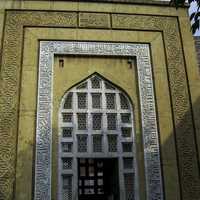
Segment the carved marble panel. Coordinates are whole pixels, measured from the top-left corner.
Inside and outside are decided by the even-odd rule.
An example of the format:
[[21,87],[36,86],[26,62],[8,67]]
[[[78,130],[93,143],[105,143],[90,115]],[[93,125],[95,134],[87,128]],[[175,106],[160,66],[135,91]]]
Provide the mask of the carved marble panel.
[[54,54],[59,55],[68,55],[113,56],[125,56],[136,57],[137,61],[137,70],[138,76],[141,114],[142,130],[144,145],[145,174],[146,180],[147,199],[150,200],[158,199],[163,200],[162,181],[160,159],[160,155],[157,124],[155,106],[153,82],[150,58],[149,45],[145,44],[112,43],[90,42],[69,42],[47,41],[40,41],[40,48],[39,72],[38,89],[37,125],[36,134],[36,155],[35,178],[35,200],[43,199],[50,200],[51,198],[51,150],[52,128],[52,124],[51,120],[52,116],[52,85]]
[[110,26],[110,16],[109,14],[95,13],[80,13],[79,16],[79,25],[80,27],[84,27],[88,28],[86,27],[102,28],[110,28],[111,24]]

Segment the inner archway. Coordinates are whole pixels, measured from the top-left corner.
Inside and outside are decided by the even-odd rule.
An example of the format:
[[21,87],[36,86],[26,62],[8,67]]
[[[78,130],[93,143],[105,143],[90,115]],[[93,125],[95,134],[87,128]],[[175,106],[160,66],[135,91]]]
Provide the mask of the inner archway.
[[94,74],[88,78],[67,91],[62,100],[59,115],[59,157],[58,170],[59,190],[58,192],[59,200],[82,200],[86,199],[105,200],[134,200],[137,195],[135,188],[137,184],[136,159],[134,132],[134,122],[133,107],[127,95],[119,88],[98,74]]

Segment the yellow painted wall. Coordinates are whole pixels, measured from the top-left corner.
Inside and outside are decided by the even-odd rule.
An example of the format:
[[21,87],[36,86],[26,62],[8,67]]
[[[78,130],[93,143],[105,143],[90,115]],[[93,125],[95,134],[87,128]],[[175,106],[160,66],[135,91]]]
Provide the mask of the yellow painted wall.
[[[134,105],[135,124],[136,138],[138,138],[138,148],[142,145],[140,140],[141,134],[139,118],[139,106],[137,90],[138,90],[137,72],[135,66],[131,69],[127,58],[99,58],[77,57],[64,57],[64,68],[59,68],[59,57],[56,57],[55,62],[54,70],[53,91],[53,125],[53,137],[54,145],[53,162],[55,166],[53,169],[53,182],[52,180],[54,190],[53,191],[53,198],[57,199],[56,198],[56,191],[57,185],[55,184],[57,179],[57,164],[58,162],[57,157],[57,153],[58,149],[57,145],[59,129],[58,128],[58,116],[62,98],[65,93],[73,86],[89,76],[97,72],[105,78],[111,81],[116,85],[124,90],[130,96],[132,101]],[[140,163],[141,169],[145,169],[143,163]],[[144,170],[140,170],[142,174],[144,174]],[[145,181],[141,179],[141,181]]]
[[[34,175],[34,163],[37,90],[38,58],[38,40],[109,41],[118,42],[149,43],[151,48],[156,104],[160,138],[162,165],[166,200],[183,199],[197,200],[199,195],[198,163],[197,154],[195,145],[191,148],[194,159],[185,159],[180,156],[183,147],[177,145],[178,129],[184,127],[188,128],[189,138],[195,138],[198,146],[200,142],[200,125],[199,88],[200,84],[192,35],[190,31],[189,22],[186,9],[182,8],[178,10],[169,7],[133,4],[95,3],[32,1],[7,1],[3,0],[0,4],[0,38],[3,45],[1,49],[2,54],[0,87],[1,97],[0,112],[1,116],[0,133],[0,140],[4,141],[0,147],[0,199],[12,199],[27,200],[32,199]],[[62,70],[58,66],[58,58],[55,58],[54,73],[53,129],[54,143],[53,155],[55,159],[57,136],[57,120],[59,104],[62,96],[67,89],[89,75],[96,71],[125,90],[131,97],[135,105],[137,145],[139,163],[143,164],[142,139],[138,97],[137,79],[135,75],[135,69],[130,69],[125,59],[99,59],[73,58],[65,57],[65,66]],[[143,168],[140,172],[140,186],[141,200],[145,199],[144,178]],[[184,77],[184,84],[180,83],[180,88],[172,81],[178,79],[172,75]],[[187,170],[191,171],[191,179],[182,176]],[[56,186],[56,175],[54,171],[52,184]],[[53,199],[56,199],[56,193],[54,188],[53,193]],[[176,60],[171,54],[175,54],[179,53]],[[56,169],[56,159],[53,163],[53,169]],[[176,104],[173,101],[183,105],[176,108]],[[187,148],[187,140],[182,142]],[[177,99],[174,92],[177,86]],[[52,14],[51,11],[63,11]],[[17,47],[18,56],[13,56],[16,52]],[[11,64],[18,67],[10,68]],[[10,112],[6,114],[5,107]],[[40,15],[35,13],[41,11]],[[185,92],[179,94],[180,90]],[[172,36],[177,34],[177,38]],[[8,88],[8,83],[12,83]],[[186,150],[185,155],[189,155]],[[190,182],[192,178],[195,182]],[[173,44],[174,40],[178,43]],[[14,81],[9,82],[10,78]],[[15,26],[18,21],[19,25]],[[4,92],[9,90],[12,92]]]

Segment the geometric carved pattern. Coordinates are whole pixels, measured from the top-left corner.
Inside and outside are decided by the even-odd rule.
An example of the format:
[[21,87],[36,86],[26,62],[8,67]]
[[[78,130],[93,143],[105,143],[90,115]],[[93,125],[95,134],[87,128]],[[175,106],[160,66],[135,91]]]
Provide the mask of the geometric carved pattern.
[[87,128],[87,114],[85,113],[79,113],[77,114],[78,128],[80,130],[86,130]]
[[72,128],[70,127],[66,127],[62,129],[62,137],[72,137]]
[[67,98],[66,99],[64,106],[65,109],[71,109],[72,107],[72,101],[73,93],[69,93]]
[[88,147],[87,139],[87,135],[77,135],[77,147],[78,147],[77,151],[80,152],[87,152],[87,145]]
[[71,123],[72,121],[72,116],[73,118],[72,113],[64,113],[62,114],[63,120],[63,122]]
[[[47,26],[52,27],[56,26],[69,27],[77,27],[77,12],[53,12],[36,11],[32,12],[26,11],[12,11],[8,10],[5,25],[5,35],[3,43],[1,74],[1,78],[0,95],[1,99],[0,110],[0,139],[1,143],[0,150],[0,172],[1,176],[0,181],[0,192],[3,199],[11,199],[13,192],[13,186],[15,174],[15,169],[14,169],[16,157],[15,150],[16,152],[17,118],[17,110],[19,103],[18,99],[19,91],[21,60],[23,29],[24,26]],[[182,49],[178,26],[177,17],[149,16],[129,14],[130,15],[112,14],[112,28],[119,29],[134,29],[147,30],[162,31],[164,36],[164,40],[166,48],[166,54],[168,66],[168,71],[171,91],[175,128],[179,165],[181,185],[182,189],[182,196],[184,200],[196,198],[198,200],[200,190],[198,189],[199,182],[197,174],[198,168],[194,137],[193,138],[194,128],[192,118],[186,75]],[[95,27],[96,23],[95,17],[92,17],[92,26]],[[50,199],[47,192],[46,194],[46,199]],[[179,126],[180,122],[184,125]],[[91,17],[94,14],[90,13]],[[187,168],[184,166],[191,166]]]
[[[132,112],[130,101],[126,101],[128,108],[124,114],[124,109],[120,109],[123,103],[120,100],[122,92],[115,86],[96,73],[87,79],[70,89],[64,96],[61,105],[61,109],[59,113],[60,123],[59,121],[60,132],[58,160],[58,166],[60,166],[58,172],[59,173],[58,177],[59,187],[62,182],[62,177],[67,175],[71,176],[74,189],[72,193],[72,198],[76,198],[77,179],[73,178],[78,176],[78,174],[76,162],[71,162],[77,160],[77,157],[81,161],[85,160],[85,157],[106,158],[106,159],[114,157],[118,159],[119,166],[118,171],[121,180],[119,185],[120,191],[125,191],[125,186],[123,183],[124,173],[127,169],[132,172],[136,173],[136,164],[136,159],[134,148],[133,123],[130,119],[132,118]],[[121,137],[129,137],[129,144],[122,150],[121,146],[124,146],[124,142]],[[122,128],[121,117],[125,114],[126,119]],[[69,102],[73,102],[67,109],[66,103],[69,99],[69,95],[71,97]],[[80,174],[85,174],[85,168],[80,168]],[[63,194],[63,190],[60,186],[58,190],[58,194]],[[125,198],[124,192],[121,192],[120,200]],[[59,195],[58,200],[64,200],[61,195]],[[109,107],[108,104],[108,95],[111,100],[109,100]],[[135,181],[135,185],[138,185],[136,178]],[[128,130],[125,134],[123,130]],[[70,196],[72,191],[68,191]],[[63,130],[65,130],[65,135],[63,134]],[[89,161],[95,162],[89,158]],[[89,189],[88,191],[84,193],[90,193]],[[116,102],[116,106],[112,105]],[[67,191],[65,191],[65,195],[67,195]],[[124,156],[130,156],[127,158]],[[72,135],[72,130],[73,132],[73,138]],[[126,98],[124,93],[124,98]]]
[[[124,200],[135,200],[134,193],[132,189],[133,187],[134,189],[134,174],[124,174],[124,178],[126,191],[126,199]],[[159,197],[154,200],[158,200],[160,199]]]
[[125,169],[132,169],[133,167],[133,158],[124,158],[123,161],[123,165]]
[[121,119],[122,123],[130,123],[131,121],[130,114],[126,113],[122,113],[124,114],[121,114]]
[[62,159],[63,165],[63,169],[72,169],[72,160],[73,162],[72,158],[64,158]]
[[68,175],[67,176],[63,176],[63,182],[62,186],[63,184],[63,188],[62,192],[63,190],[62,196],[64,200],[72,200],[72,176]]
[[[175,125],[175,129],[173,135],[175,136],[178,153],[179,176],[181,184],[182,194],[182,198],[186,200],[191,199],[198,199],[200,195],[200,180],[197,175],[197,171],[199,171],[198,162],[197,150],[195,147],[195,137],[194,122],[192,117],[192,113],[189,90],[188,88],[187,75],[185,69],[184,57],[183,56],[180,32],[178,21],[177,17],[168,17],[164,20],[163,17],[153,16],[150,17],[146,16],[142,17],[138,15],[125,15],[117,14],[113,16],[113,28],[122,29],[132,29],[138,27],[140,30],[149,29],[157,31],[162,31],[164,36],[165,47],[167,59],[167,71],[169,79],[170,91],[172,99],[173,117]],[[148,23],[140,23],[146,21],[147,19]],[[163,19],[165,22],[163,24]]]
[[132,143],[126,142],[124,142],[123,144],[122,142],[122,146],[123,152],[132,152],[133,147],[131,146],[133,146]]
[[92,113],[92,118],[93,130],[101,130],[102,124],[102,114],[100,113],[94,113],[93,115]]
[[121,129],[122,133],[122,137],[130,137],[131,135],[131,128],[129,127],[122,127]]
[[97,108],[97,109],[101,108],[101,94],[97,93],[93,93],[92,96],[92,106],[93,108]]
[[115,94],[111,93],[110,93],[106,94],[107,110],[108,109],[115,109]]
[[[46,75],[51,76],[51,66],[53,65],[52,54],[79,55],[85,54],[90,55],[107,56],[111,55],[130,56],[136,56],[137,60],[137,68],[139,88],[139,92],[141,103],[142,130],[144,142],[144,153],[145,167],[146,183],[148,200],[155,198],[163,199],[160,159],[159,145],[155,106],[153,84],[151,67],[150,58],[149,45],[147,44],[106,43],[96,42],[67,42],[45,41],[40,41],[40,57],[39,68],[47,70],[46,67],[48,66],[49,73]],[[110,109],[114,110],[116,107],[116,97],[115,93],[107,93],[105,94],[106,98],[106,106],[108,110]],[[78,130],[87,130],[87,113],[78,113]],[[117,136],[112,135],[108,135],[109,152],[117,152]],[[108,129],[112,130],[112,131],[116,129],[116,118],[115,113],[109,113],[107,116]],[[120,92],[120,97],[121,109],[128,109],[129,107],[127,98]],[[51,173],[46,174],[42,177],[37,176],[37,172],[41,174],[41,168],[36,162],[36,188],[38,187],[37,178],[50,179]],[[43,77],[39,79],[39,87],[38,96],[42,98],[44,95],[43,84],[40,89],[40,82],[44,79]],[[94,89],[102,87],[97,78],[92,86]],[[38,140],[46,140],[40,133],[40,129],[38,126],[37,133]],[[86,138],[83,143],[82,138],[77,140],[86,147]],[[36,150],[41,147],[41,143],[36,143]],[[43,112],[38,105],[38,116],[40,116],[40,112],[43,113]],[[47,120],[49,116],[44,116],[43,120]],[[49,137],[51,137],[51,126],[49,123],[50,131]],[[49,148],[45,148],[49,155],[50,153]],[[86,96],[82,102],[86,103]],[[46,162],[50,164],[50,157]],[[51,99],[50,97],[48,103],[50,106]],[[36,153],[36,158],[40,155]],[[51,114],[50,110],[46,113]],[[51,80],[50,76],[47,80]],[[46,189],[50,191],[47,187]]]
[[107,115],[107,129],[110,130],[116,130],[117,118],[116,114],[110,113],[108,114]]
[[99,77],[95,77],[91,79],[91,85],[93,89],[100,89],[101,87],[101,81],[97,78]]
[[120,94],[120,98],[121,106],[122,109],[129,109],[129,108],[128,105],[129,107],[128,102],[126,98],[123,94]]
[[102,152],[102,135],[93,135],[93,152]]
[[81,109],[86,109],[87,107],[87,94],[85,93],[80,93],[76,94],[78,95],[78,108]]
[[[7,12],[5,20],[5,26],[2,57],[0,80],[1,80],[0,93],[1,102],[0,105],[0,139],[1,143],[0,148],[0,195],[3,200],[9,199],[13,199],[13,190],[15,181],[16,151],[17,131],[19,100],[20,78],[21,64],[20,64],[22,56],[21,51],[22,53],[23,36],[24,32],[23,31],[24,26],[30,26],[35,24],[37,26],[47,26],[55,25],[69,27],[76,27],[77,23],[77,12],[62,13],[56,12],[51,13],[45,12],[39,12],[9,11],[4,11]],[[45,198],[50,200],[49,195],[50,193],[42,188],[40,188],[41,192],[43,192]],[[48,158],[41,154],[41,158],[44,158],[43,166],[48,165]],[[48,137],[46,143],[48,146]],[[51,173],[51,170],[47,171]],[[50,179],[47,184],[48,186]]]
[[108,135],[108,148],[109,152],[117,152],[117,135]]

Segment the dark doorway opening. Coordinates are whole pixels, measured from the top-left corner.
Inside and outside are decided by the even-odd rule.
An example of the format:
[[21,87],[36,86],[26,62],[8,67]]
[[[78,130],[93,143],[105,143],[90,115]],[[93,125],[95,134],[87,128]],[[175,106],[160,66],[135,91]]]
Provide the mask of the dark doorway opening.
[[78,186],[79,200],[119,200],[119,188],[118,167],[118,159],[114,158],[108,159],[101,159],[81,158],[79,159],[78,160]]

